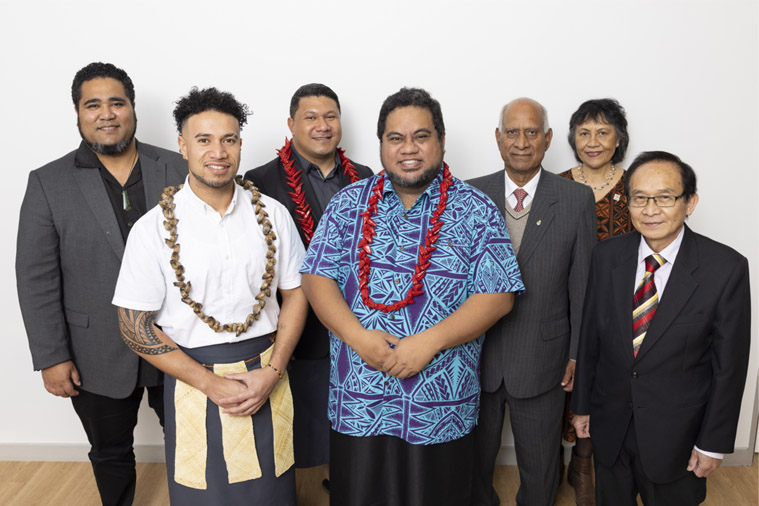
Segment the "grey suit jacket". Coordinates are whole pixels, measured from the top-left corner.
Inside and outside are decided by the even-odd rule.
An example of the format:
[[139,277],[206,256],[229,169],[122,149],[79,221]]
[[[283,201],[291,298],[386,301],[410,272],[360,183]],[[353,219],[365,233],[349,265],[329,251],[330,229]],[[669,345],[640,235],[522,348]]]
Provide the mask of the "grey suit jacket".
[[[111,303],[125,245],[99,170],[75,166],[75,150],[68,154],[30,173],[26,193],[21,207],[17,245],[16,270],[18,294],[35,370],[40,370],[72,359],[80,374],[83,390],[115,398],[124,398],[134,390],[137,380],[139,357],[128,349],[121,339],[116,309]],[[186,162],[176,153],[138,142],[138,147],[147,207],[158,203],[163,187],[182,183],[187,173]]]
[[[503,380],[508,393],[518,398],[528,398],[544,393],[561,382],[568,359],[576,356],[582,309],[592,249],[596,241],[595,202],[590,188],[541,169],[541,174],[517,257],[518,263],[526,289],[524,294],[516,298],[513,310],[493,326],[486,334],[481,362],[481,381],[484,391],[494,392]],[[488,195],[505,214],[505,175],[502,171],[467,181]]]

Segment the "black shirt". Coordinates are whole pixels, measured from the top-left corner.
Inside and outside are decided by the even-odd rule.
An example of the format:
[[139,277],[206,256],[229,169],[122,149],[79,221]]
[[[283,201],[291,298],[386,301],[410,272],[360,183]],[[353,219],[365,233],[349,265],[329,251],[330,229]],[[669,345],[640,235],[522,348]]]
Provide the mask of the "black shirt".
[[143,186],[140,160],[138,159],[125,185],[121,185],[111,173],[107,170],[94,152],[82,142],[75,156],[75,163],[78,167],[95,168],[99,169],[107,193],[120,229],[123,240],[126,242],[129,232],[136,221],[147,212],[145,194]]
[[338,175],[339,165],[339,156],[335,153],[335,166],[325,178],[320,168],[299,154],[291,144],[292,153],[295,155],[296,162],[306,173],[308,177],[315,194],[317,202],[323,213],[331,199],[340,189],[340,183]]

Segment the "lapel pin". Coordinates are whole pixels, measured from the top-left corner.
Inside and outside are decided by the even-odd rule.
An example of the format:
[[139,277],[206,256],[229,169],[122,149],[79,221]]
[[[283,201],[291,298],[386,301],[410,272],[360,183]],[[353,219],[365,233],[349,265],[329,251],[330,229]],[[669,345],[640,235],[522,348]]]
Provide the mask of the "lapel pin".
[[540,226],[542,224],[542,220],[538,220],[536,223],[537,226]]
[[620,196],[618,193],[615,193],[613,198],[615,201],[619,201],[621,197]]

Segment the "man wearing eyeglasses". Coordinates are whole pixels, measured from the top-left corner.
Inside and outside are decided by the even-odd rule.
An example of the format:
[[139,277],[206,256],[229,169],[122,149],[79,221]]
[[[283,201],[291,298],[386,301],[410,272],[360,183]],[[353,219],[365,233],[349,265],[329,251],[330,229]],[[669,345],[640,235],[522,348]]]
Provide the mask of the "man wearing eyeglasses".
[[595,450],[596,500],[598,505],[634,505],[639,493],[644,505],[697,505],[706,498],[706,477],[719,466],[724,455],[733,451],[742,395],[746,378],[750,340],[750,308],[748,260],[733,249],[693,232],[684,222],[697,206],[696,176],[692,168],[674,155],[664,152],[643,152],[627,171],[626,190],[635,232],[599,243],[594,250],[584,309],[572,404],[578,437],[593,437]]

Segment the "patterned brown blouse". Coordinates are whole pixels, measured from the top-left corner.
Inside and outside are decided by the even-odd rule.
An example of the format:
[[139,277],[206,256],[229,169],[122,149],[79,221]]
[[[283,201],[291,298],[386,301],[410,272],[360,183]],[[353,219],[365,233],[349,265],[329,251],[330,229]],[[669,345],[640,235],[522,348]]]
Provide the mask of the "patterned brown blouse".
[[[601,241],[617,235],[622,235],[632,231],[632,227],[624,187],[624,181],[627,174],[623,174],[616,185],[610,189],[608,193],[600,200],[596,203],[597,225],[597,241]],[[557,174],[567,179],[574,180],[571,169]]]

